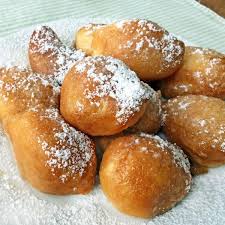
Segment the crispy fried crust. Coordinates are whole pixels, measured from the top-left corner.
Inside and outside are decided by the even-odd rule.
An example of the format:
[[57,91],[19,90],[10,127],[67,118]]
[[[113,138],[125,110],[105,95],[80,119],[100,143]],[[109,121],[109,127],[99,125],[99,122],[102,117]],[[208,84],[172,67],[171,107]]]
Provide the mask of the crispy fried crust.
[[[182,151],[177,152],[173,149],[175,152],[171,151],[172,147],[157,137],[155,136],[142,137],[135,135],[131,135],[129,136],[121,137],[114,140],[109,146],[104,154],[100,170],[100,181],[103,191],[107,197],[113,204],[120,211],[129,215],[147,218],[153,217],[166,211],[171,208],[186,195],[190,187],[191,177],[189,169],[189,164],[186,158],[183,156]],[[179,163],[174,161],[174,154],[180,154],[185,170]]]
[[103,55],[115,57],[125,62],[131,69],[135,71],[142,80],[158,80],[172,75],[181,65],[184,53],[184,43],[174,37],[161,27],[155,23],[145,20],[139,20],[133,19],[135,20],[120,21],[120,22],[107,25],[102,25],[90,24],[79,29],[76,35],[76,47],[84,51],[90,55]]
[[[91,141],[90,141],[85,153],[79,146],[79,140],[76,140],[76,136],[70,139],[70,143],[64,139],[63,142],[60,138],[56,138],[56,135],[64,134],[70,137],[70,135],[63,130],[63,126],[67,125],[59,115],[57,120],[45,117],[45,116],[35,112],[28,112],[15,115],[14,117],[8,118],[4,125],[5,129],[11,140],[19,169],[22,177],[30,183],[34,187],[41,191],[46,193],[62,195],[67,194],[85,194],[91,191],[94,185],[96,168],[95,144]],[[83,167],[79,165],[79,160],[87,164]],[[90,159],[87,162],[84,157],[89,154]],[[68,127],[68,131],[75,135],[73,131]],[[83,144],[87,144],[87,139],[84,143]]]
[[33,72],[49,75],[55,75],[55,81],[62,85],[65,74],[74,63],[75,62],[85,57],[85,55],[82,51],[78,51],[63,44],[57,35],[50,27],[46,26],[41,26],[34,30],[30,38],[28,53],[31,68],[32,68]]
[[31,36],[29,44],[28,54],[31,67],[34,72],[44,74],[53,74],[56,72],[57,68],[56,69],[57,63],[56,64],[57,59],[57,55],[54,48],[59,48],[63,45],[57,35],[50,27],[46,26],[42,26],[40,29],[34,30]]
[[52,194],[84,194],[89,192],[93,187],[95,179],[96,169],[96,163],[95,146],[93,142],[89,137],[74,129],[66,123],[59,113],[58,106],[59,93],[53,84],[55,79],[51,80],[51,76],[46,76],[35,74],[27,70],[20,70],[17,68],[0,69],[0,119],[6,132],[11,140],[16,158],[18,167],[23,178],[40,191]]
[[41,110],[47,107],[59,107],[59,92],[55,91],[52,84],[53,82],[53,76],[47,76],[31,73],[33,72],[26,69],[19,69],[16,67],[6,69],[8,68],[0,68],[0,122],[8,116],[11,116],[20,112],[26,111],[30,109],[37,110]]
[[212,167],[221,165],[225,163],[225,101],[213,97],[209,97],[198,95],[188,95],[186,96],[182,96],[169,100],[164,106],[164,122],[163,129],[169,139],[181,147],[190,157],[193,161],[200,165],[207,167]]
[[164,80],[160,82],[161,89],[163,96],[169,98],[183,95],[192,94],[197,94],[216,97],[223,99],[225,99],[225,55],[222,54],[210,49],[203,49],[205,48],[187,46],[185,49],[185,53],[184,60],[182,66],[175,74]]
[[[143,84],[137,77],[135,73],[131,71],[119,60],[114,59],[110,57],[102,57],[88,57],[76,64],[71,69],[67,74],[63,83],[61,91],[60,106],[61,113],[66,120],[75,127],[84,132],[93,136],[99,136],[112,135],[118,133],[135,124],[141,117],[144,114],[147,100],[144,96],[152,93],[152,96],[155,92],[146,84]],[[133,88],[138,87],[134,90],[130,89],[131,85]],[[116,71],[111,72],[115,67]]]

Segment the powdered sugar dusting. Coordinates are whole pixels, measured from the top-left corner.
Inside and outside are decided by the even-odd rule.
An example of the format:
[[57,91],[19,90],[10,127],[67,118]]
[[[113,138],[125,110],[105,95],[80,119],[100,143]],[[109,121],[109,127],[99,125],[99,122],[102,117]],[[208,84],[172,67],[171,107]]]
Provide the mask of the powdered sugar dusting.
[[[177,166],[183,168],[183,171],[184,169],[185,173],[190,174],[190,165],[189,161],[187,157],[183,152],[178,146],[167,141],[163,139],[156,135],[152,135],[144,133],[141,133],[140,136],[143,137],[155,140],[157,142],[157,146],[161,149],[162,149],[162,151],[166,149],[166,150],[170,150],[173,156],[174,162],[176,165]],[[187,187],[188,191],[190,188],[190,184],[189,182],[189,187]]]
[[179,103],[178,106],[179,104],[179,109],[186,110],[191,103],[184,100],[184,101],[179,102]]
[[[202,225],[216,225],[225,224],[224,210],[225,188],[225,168],[221,167],[209,170],[209,173],[204,175],[195,177],[194,184],[188,196],[179,204],[168,212],[152,220],[144,220],[124,215],[115,210],[105,197],[100,188],[100,185],[96,185],[94,191],[87,195],[79,195],[66,197],[58,196],[54,196],[32,191],[21,179],[16,168],[14,160],[11,154],[11,150],[7,139],[3,134],[0,127],[0,191],[1,195],[0,208],[0,217],[1,225],[10,225],[14,224],[23,225],[38,225],[42,224],[53,225],[69,225],[73,224],[80,225],[86,224],[101,225],[111,224],[114,225],[170,225],[180,224],[185,225],[195,224]],[[27,47],[31,33],[35,27],[31,27],[0,41],[0,65],[28,65],[27,54]],[[76,19],[72,18],[47,24],[53,28],[63,41],[70,44],[74,36],[74,30],[83,25],[89,23],[107,23],[113,21],[101,18],[95,19]]]
[[62,84],[64,77],[66,73],[72,66],[75,62],[84,58],[85,54],[80,50],[76,50],[63,44],[53,32],[49,27],[44,26],[40,26],[35,29],[35,30],[34,34],[31,39],[31,43],[35,46],[34,48],[29,50],[33,53],[45,54],[50,52],[52,54],[48,55],[48,57],[52,58],[56,57],[54,64],[54,70],[55,70],[54,74],[59,84]]
[[[28,70],[23,68],[14,67],[10,69],[6,68],[0,69],[0,86],[1,90],[0,95],[1,100],[7,104],[7,102],[11,102],[15,101],[15,103],[21,106],[24,105],[24,110],[35,111],[43,105],[47,105],[52,106],[58,104],[59,88],[55,81],[53,76],[49,75],[48,77],[44,77],[39,74],[35,74]],[[48,95],[45,94],[48,93]]]
[[[125,48],[130,48],[134,49],[133,54],[139,54],[141,50],[145,50],[147,48],[152,48],[162,53],[164,59],[164,63],[166,67],[173,63],[177,63],[177,56],[181,55],[183,51],[183,48],[177,44],[177,39],[176,37],[159,26],[157,24],[147,20],[141,19],[133,19],[129,20],[123,20],[115,23],[115,26],[121,30],[123,34],[128,36],[132,34],[131,38],[124,44],[119,44],[119,49]],[[163,34],[160,39],[155,37],[157,35],[162,33]],[[130,25],[134,24],[133,27]]]
[[[96,104],[97,106],[100,104],[99,99],[100,98],[96,99],[96,97],[103,97],[108,96],[116,100],[118,110],[117,108],[116,116],[119,123],[125,123],[133,113],[139,111],[144,101],[151,98],[155,98],[155,92],[148,85],[141,81],[139,79],[134,72],[129,69],[121,60],[115,59],[111,57],[99,56],[94,57],[88,57],[81,61],[77,63],[75,67],[77,72],[81,74],[85,71],[87,72],[87,78],[92,80],[95,85],[95,89],[86,88],[84,91],[86,98],[90,100],[91,104]],[[102,67],[101,72],[99,72],[98,67]]]
[[[175,72],[174,80],[172,76],[172,84],[171,80],[165,81],[165,86],[168,84],[172,86],[170,88],[181,95],[186,93],[193,94],[198,94],[200,93],[205,95],[218,97],[222,98],[225,88],[225,55],[210,49],[198,47],[186,46],[185,54],[184,58],[185,62],[183,68],[176,73]],[[181,79],[178,78],[181,76]]]
[[[183,129],[188,129],[187,133],[191,134],[193,128],[194,132],[193,136],[197,136],[199,142],[195,144],[202,150],[201,154],[204,154],[204,149],[211,148],[212,151],[220,151],[225,152],[224,148],[225,134],[225,122],[224,118],[225,112],[225,108],[221,105],[220,109],[214,110],[215,107],[218,107],[218,101],[222,101],[215,98],[215,103],[212,97],[209,97],[201,95],[196,96],[191,95],[184,96],[168,100],[167,105],[164,109],[163,120],[166,121],[168,114],[178,125],[182,119],[182,123]],[[201,110],[198,111],[197,108],[200,104]],[[209,107],[206,107],[208,103]]]
[[42,149],[48,157],[46,163],[51,169],[53,176],[56,168],[59,169],[66,169],[65,172],[58,178],[64,183],[67,179],[67,178],[77,174],[78,173],[81,177],[84,172],[86,167],[90,164],[90,160],[92,157],[94,152],[93,149],[93,145],[90,139],[84,134],[78,131],[67,123],[64,120],[60,115],[58,109],[54,108],[47,108],[44,114],[41,114],[41,118],[51,120],[52,120],[58,125],[52,131],[54,135],[54,141],[55,145],[52,145],[52,139],[50,144],[46,140],[45,135],[41,135],[37,137],[37,142],[41,145]]
[[[222,89],[221,90],[225,88],[223,80],[224,80],[225,74],[225,65],[224,61],[225,59],[225,55],[222,54],[210,49],[197,47],[190,47],[189,52],[193,55],[198,56],[198,60],[205,66],[199,71],[195,71],[193,72],[193,76],[197,78],[196,81],[197,82],[204,87],[208,87],[209,89],[213,91],[217,89],[218,88]],[[220,78],[218,77],[218,73],[220,74]]]
[[225,152],[225,141],[223,141],[223,143],[221,145],[221,151]]
[[[51,134],[44,134],[44,133],[37,137],[37,143],[39,143],[46,156],[47,156],[46,165],[50,167],[53,175],[55,175],[55,168],[62,170],[62,175],[58,178],[64,183],[68,177],[75,177],[76,173],[82,176],[85,169],[90,163],[90,160],[94,153],[91,140],[84,134],[67,124],[61,116],[58,109],[58,101],[59,91],[57,87],[53,88],[55,84],[54,80],[54,76],[48,76],[44,77],[38,74],[35,74],[27,70],[18,70],[18,68],[13,68],[11,69],[0,69],[0,75],[1,87],[0,98],[6,105],[14,101],[20,108],[18,112],[28,111],[37,113],[38,117],[40,117],[40,124],[43,119],[47,120],[51,120],[58,125],[54,127]],[[49,135],[53,135],[48,143]],[[48,89],[52,91],[49,93],[45,93]],[[22,103],[25,105],[22,108]],[[19,103],[16,101],[22,101]]]
[[[37,225],[41,224],[56,225],[71,225],[75,221],[77,225],[89,224],[102,225],[108,224],[121,225],[148,225],[181,224],[186,225],[195,224],[206,224],[210,221],[214,225],[225,222],[223,213],[224,211],[225,185],[223,181],[225,180],[224,168],[219,168],[211,170],[208,174],[194,178],[194,184],[190,193],[183,201],[170,211],[152,220],[145,220],[127,216],[115,210],[105,197],[100,188],[99,183],[89,195],[79,195],[67,197],[55,196],[40,193],[30,189],[28,185],[22,181],[18,173],[11,155],[7,140],[5,136],[0,136],[1,149],[0,154],[0,190],[1,196],[0,209],[1,213],[0,217],[1,221],[1,225],[8,225],[15,224],[16,220],[18,225],[28,225],[32,224]],[[217,208],[216,212],[212,210],[211,197],[215,202],[212,206]],[[213,221],[208,215],[214,215],[218,220]],[[198,215],[196,218],[196,211],[198,208]]]

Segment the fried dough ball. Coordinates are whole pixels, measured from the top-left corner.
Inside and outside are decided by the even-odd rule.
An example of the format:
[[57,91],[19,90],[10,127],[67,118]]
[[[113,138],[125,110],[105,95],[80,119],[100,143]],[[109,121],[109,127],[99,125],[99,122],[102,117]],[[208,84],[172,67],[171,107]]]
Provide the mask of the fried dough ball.
[[26,69],[20,69],[16,67],[11,68],[0,68],[0,122],[4,118],[8,116],[12,116],[14,114],[25,111],[29,109],[33,109],[34,110],[52,106],[53,107],[58,107],[59,103],[59,92],[57,91],[57,87],[54,87],[54,81],[52,76],[44,77],[38,74],[35,74],[30,71]]
[[176,38],[167,31],[155,23],[147,20],[132,19],[130,20],[126,20],[106,25],[102,25],[90,24],[80,28],[76,34],[76,39],[75,43],[77,48],[86,52],[87,54],[92,56],[101,55],[111,56],[119,59],[126,63],[142,80],[158,80],[172,75],[181,65],[184,53],[184,43]]
[[96,168],[96,163],[95,146],[90,138],[68,125],[60,115],[58,108],[59,107],[58,100],[59,94],[57,86],[54,86],[54,78],[52,81],[50,75],[46,76],[31,73],[29,70],[20,70],[16,67],[9,69],[0,68],[0,119],[6,132],[11,140],[20,172],[23,178],[27,180],[32,186],[43,192],[54,194],[74,194],[78,193],[83,194],[88,193],[92,188],[95,180]]
[[133,135],[121,137],[114,140],[105,151],[101,165],[100,172],[100,181],[103,191],[107,197],[118,210],[129,215],[146,218],[150,218],[163,213],[172,208],[175,204],[183,199],[190,189],[191,182],[191,178],[189,161],[183,153],[181,149],[167,142],[156,136],[143,134],[139,135]]
[[122,61],[110,57],[100,56],[95,57],[88,57],[76,63],[71,69],[66,76],[61,89],[60,107],[61,113],[66,120],[75,127],[84,132],[93,136],[99,136],[112,135],[118,133],[135,124],[145,112],[146,105],[147,100],[153,98],[156,92],[146,84],[140,81],[134,72],[129,69]]
[[58,82],[59,82],[61,85],[65,74],[73,64],[73,63],[81,59],[86,55],[82,51],[78,50],[78,51],[63,44],[54,31],[50,27],[46,26],[41,26],[34,30],[30,38],[28,54],[31,67],[34,72],[44,74],[54,74]]
[[225,99],[225,55],[210,49],[203,49],[205,48],[187,46],[185,49],[185,54],[183,63],[180,69],[172,76],[160,82],[162,94],[166,97],[169,98],[183,95],[192,94],[211,96],[220,98]]
[[30,183],[35,188],[43,192],[53,194],[87,194],[93,187],[95,179],[96,167],[95,145],[91,139],[81,132],[77,131],[66,123],[65,122],[56,109],[47,109],[44,115],[37,112],[27,112],[16,114],[15,116],[8,118],[4,125],[5,129],[9,136],[13,146],[16,159],[22,177]]
[[193,162],[206,167],[212,167],[221,165],[225,163],[225,103],[223,100],[212,97],[208,97],[200,95],[189,95],[185,96],[180,96],[169,100],[164,106],[164,114],[165,112],[163,129],[167,137],[178,145],[189,155]]

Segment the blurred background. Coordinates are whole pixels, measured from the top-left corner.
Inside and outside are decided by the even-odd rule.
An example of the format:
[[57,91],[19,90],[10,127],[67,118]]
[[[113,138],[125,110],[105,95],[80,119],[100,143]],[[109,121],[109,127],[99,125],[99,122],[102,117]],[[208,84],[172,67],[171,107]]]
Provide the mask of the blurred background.
[[[152,7],[160,6],[159,14],[163,11],[177,7],[179,9],[178,5],[182,5],[192,4],[194,9],[196,4],[203,5],[212,10],[220,16],[225,18],[225,0],[175,0],[171,1],[165,0],[148,0],[146,1],[138,0],[88,0],[20,0],[0,0],[0,37],[6,35],[15,31],[19,28],[28,26],[34,24],[46,22],[72,16],[76,17],[81,15],[92,17],[100,17],[104,16],[111,17],[115,16],[116,18],[129,16],[134,17],[146,17],[146,11],[149,7],[149,16],[151,19]],[[185,16],[182,11],[181,16]],[[173,12],[171,9],[171,17]],[[190,19],[187,16],[186,19]]]
[[0,0],[0,38],[21,30],[21,29],[32,25],[41,24],[45,24],[48,22],[71,17],[75,19],[83,17],[96,18],[107,18],[111,20],[117,20],[127,18],[145,18],[156,22],[167,29],[171,32],[177,35],[182,35],[183,38],[203,47],[212,48],[225,53],[224,36],[225,38],[225,0],[46,0]]
[[214,11],[221,16],[225,18],[225,0],[199,0],[198,2],[206,6]]

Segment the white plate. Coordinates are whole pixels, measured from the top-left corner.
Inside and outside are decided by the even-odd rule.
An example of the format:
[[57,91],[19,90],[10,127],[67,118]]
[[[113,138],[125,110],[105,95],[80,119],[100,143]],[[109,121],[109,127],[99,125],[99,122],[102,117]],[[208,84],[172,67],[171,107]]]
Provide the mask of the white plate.
[[[108,224],[123,225],[127,224],[131,225],[135,224],[162,225],[221,225],[225,224],[225,167],[220,167],[215,169],[211,169],[208,174],[202,175],[194,178],[193,185],[190,194],[180,203],[170,211],[152,220],[146,220],[125,216],[112,207],[103,194],[98,183],[90,194],[84,196],[80,195],[63,197],[44,194],[30,188],[19,176],[9,143],[3,132],[0,132],[0,225],[57,225],[63,225],[76,224],[84,225],[97,224],[104,225]],[[28,64],[27,55],[27,46],[30,35],[34,27],[30,27],[0,40],[0,65],[20,65],[25,66]],[[98,23],[110,22],[106,19],[92,19],[84,18],[79,20],[71,19],[61,20],[46,24],[53,28],[61,39],[67,44],[71,44],[76,29],[81,25],[91,22],[100,22]]]

